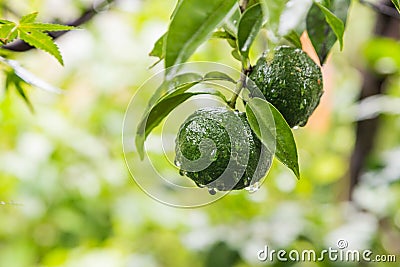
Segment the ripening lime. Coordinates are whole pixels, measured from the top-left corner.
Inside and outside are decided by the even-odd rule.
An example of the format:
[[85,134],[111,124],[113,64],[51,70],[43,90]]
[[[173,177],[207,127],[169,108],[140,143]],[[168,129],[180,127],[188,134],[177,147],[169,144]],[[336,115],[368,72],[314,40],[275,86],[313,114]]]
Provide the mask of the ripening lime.
[[211,107],[197,110],[187,118],[180,128],[176,140],[176,156],[175,163],[180,169],[181,174],[185,175],[194,181],[198,186],[203,187],[214,188],[220,191],[225,191],[233,189],[241,189],[251,186],[264,177],[271,164],[272,156],[262,144],[253,132],[250,127],[245,114],[222,107]]
[[286,46],[279,46],[274,51],[273,56],[267,57],[261,57],[256,64],[249,76],[252,81],[254,81],[265,97],[267,101],[274,105],[282,114],[288,123],[290,127],[299,126],[303,126],[307,123],[308,119],[319,104],[321,96],[323,92],[323,86],[321,69],[303,50]]

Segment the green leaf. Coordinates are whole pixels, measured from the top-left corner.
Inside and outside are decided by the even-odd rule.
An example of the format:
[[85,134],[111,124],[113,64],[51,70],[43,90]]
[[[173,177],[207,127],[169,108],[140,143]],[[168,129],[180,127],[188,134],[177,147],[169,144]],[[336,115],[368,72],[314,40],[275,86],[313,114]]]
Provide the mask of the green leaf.
[[394,5],[400,14],[400,0],[392,0],[392,1]]
[[285,36],[285,40],[286,39],[296,47],[301,49],[302,47],[301,40],[300,42],[300,37],[298,33],[296,31],[292,30],[290,33]]
[[28,32],[33,30],[40,31],[54,32],[55,31],[66,31],[76,29],[76,27],[65,25],[56,24],[44,23],[28,23],[24,24],[20,24],[19,29],[22,29],[28,31]]
[[179,105],[195,94],[196,93],[183,93],[171,97],[167,97],[156,104],[144,117],[140,122],[136,135],[136,146],[140,155],[141,160],[144,157],[143,144],[149,134],[167,115]]
[[[149,56],[158,57],[160,61],[165,57],[165,45],[167,33],[165,33],[156,41],[152,50],[149,54]],[[158,60],[157,64],[159,62]]]
[[290,169],[291,169],[298,179],[300,179],[300,175],[298,159],[297,148],[295,140],[291,129],[282,115],[271,103],[270,107],[274,117],[276,129],[276,138],[277,136],[276,145],[277,145],[276,149],[275,154],[279,161],[280,161]]
[[224,103],[228,103],[228,101],[225,96],[224,94],[217,90],[209,89],[210,90],[203,92],[206,94],[207,94],[211,95],[216,96],[221,99]]
[[216,90],[210,89],[206,91],[196,92],[185,92],[201,82],[218,81],[227,81],[236,84],[236,81],[226,74],[218,71],[212,71],[203,76],[197,73],[190,72],[177,75],[173,79],[164,81],[155,92],[149,101],[149,105],[139,123],[135,140],[136,146],[141,158],[143,159],[144,153],[144,142],[149,134],[172,110],[192,96],[202,94],[207,94],[216,96],[222,99],[227,104],[227,100],[223,94]]
[[228,81],[235,84],[238,83],[235,80],[228,75],[222,72],[217,71],[213,71],[206,74],[203,79],[204,81],[211,80],[219,80]]
[[208,72],[203,78],[199,73],[189,72],[177,75],[171,80],[164,80],[163,82],[157,89],[152,96],[149,101],[148,108],[150,108],[158,101],[165,96],[183,88],[187,87],[186,90],[199,83],[203,81],[212,81],[223,80],[231,82],[236,84],[236,81],[228,75],[224,73],[217,71]]
[[237,47],[236,37],[232,35],[227,31],[223,30],[219,30],[221,31],[217,31],[212,34],[211,38],[225,39],[232,48],[236,49]]
[[[176,12],[169,26],[166,45],[165,63],[165,67],[168,68],[180,63],[185,62],[194,52],[212,33],[218,25],[220,25],[225,17],[233,7],[237,4],[237,0],[183,0],[177,7]],[[176,67],[168,70],[168,77],[173,77],[178,69]]]
[[9,21],[2,24],[0,24],[0,41],[4,44],[6,44],[13,41],[17,36],[17,31],[16,24],[13,22],[12,22]]
[[150,68],[152,68],[162,61],[165,57],[165,48],[167,33],[164,33],[156,42],[152,50],[149,54],[149,56],[152,56],[160,58],[155,63],[150,66]]
[[223,30],[221,30],[219,31],[213,32],[211,37],[214,38],[222,39],[235,40],[235,37],[228,32]]
[[19,22],[20,24],[31,23],[35,21],[38,15],[38,12],[33,12],[33,13],[26,15],[21,18]]
[[9,24],[11,23],[16,24],[13,22],[8,20],[2,19],[0,19],[0,26],[3,24]]
[[236,38],[237,37],[238,23],[240,19],[241,15],[241,11],[240,10],[239,5],[235,5],[235,6],[231,12],[225,19],[223,24],[222,27],[228,33]]
[[276,149],[276,130],[274,118],[267,101],[259,102],[260,98],[252,98],[247,102],[246,109],[246,115],[251,128],[257,136],[266,147],[270,153],[275,153]]
[[33,46],[37,48],[45,51],[54,56],[59,62],[62,66],[64,64],[63,61],[62,57],[58,48],[51,37],[44,33],[37,31],[31,31],[30,33],[20,29],[19,32],[19,37],[24,41]]
[[19,94],[23,99],[29,108],[32,113],[34,112],[34,109],[32,104],[29,99],[29,98],[22,87],[21,83],[20,81],[16,81],[14,84],[16,89]]
[[264,11],[264,12],[267,16],[268,20],[267,21],[268,30],[269,29],[276,35],[277,35],[279,28],[280,22],[280,18],[282,13],[285,9],[286,3],[289,0],[277,0],[279,1],[273,0],[264,0],[262,1],[261,1]]
[[143,117],[140,122],[138,126],[135,141],[136,147],[138,151],[140,158],[143,159],[144,157],[144,143],[147,137],[150,133],[171,111],[191,97],[196,95],[207,94],[215,95],[224,99],[224,97],[221,93],[217,91],[197,92],[184,92],[190,88],[185,87],[181,87],[172,93],[163,98],[152,107]]
[[201,74],[188,72],[189,73],[185,73],[177,75],[172,79],[170,80],[164,80],[162,84],[160,85],[154,93],[149,101],[149,108],[153,106],[157,101],[169,93],[184,85],[201,82],[200,81],[204,78],[200,75]]
[[330,26],[331,28],[334,32],[336,36],[339,41],[340,45],[340,49],[342,50],[343,46],[344,24],[343,21],[342,21],[334,14],[328,9],[324,6],[318,3],[315,3],[321,10],[324,14],[327,22]]
[[263,20],[263,14],[262,9],[260,4],[256,4],[247,9],[243,14],[239,22],[238,31],[238,39],[237,39],[239,51],[244,58],[248,58],[248,54],[251,46],[254,40],[258,34],[261,28]]
[[76,27],[57,24],[43,23],[35,23],[38,14],[39,13],[35,12],[22,17],[18,24],[10,21],[4,20],[0,20],[0,42],[6,43],[11,41],[18,37],[19,38],[34,47],[45,51],[54,56],[58,60],[61,65],[63,65],[63,60],[57,46],[54,41],[46,32],[61,31],[66,31],[74,29]]
[[17,76],[23,81],[28,84],[36,87],[43,90],[51,93],[55,93],[59,94],[62,93],[62,90],[58,88],[53,86],[39,78],[29,71],[21,66],[20,65],[17,61],[6,59],[4,57],[0,57],[0,61],[8,66],[13,69],[14,74]]
[[144,117],[139,124],[135,141],[141,160],[144,158],[144,142],[147,137],[152,130],[174,109],[179,105],[195,94],[196,93],[185,93],[166,98],[157,103]]
[[236,81],[226,74],[218,71],[213,71],[208,73],[203,77],[199,73],[190,72],[177,75],[171,80],[164,80],[163,82],[157,89],[152,96],[149,101],[148,108],[149,109],[158,101],[164,97],[171,94],[175,93],[177,91],[185,91],[189,89],[193,86],[203,81],[212,81],[223,80],[231,82],[236,84]]
[[179,7],[182,3],[184,0],[178,0],[176,5],[172,13],[171,14],[170,19],[172,20],[174,17]]
[[231,51],[231,55],[234,56],[232,57],[238,60],[239,61],[241,61],[242,60],[240,55],[238,49],[234,49]]
[[22,17],[19,22],[18,28],[29,29],[41,31],[66,31],[76,29],[76,27],[67,25],[56,24],[46,23],[36,23],[35,21],[37,17],[38,13],[39,12],[36,12],[29,14]]
[[139,123],[135,143],[141,158],[143,159],[144,153],[143,149],[144,147],[144,143],[148,135],[172,110],[192,96],[202,94],[207,94],[216,96],[220,98],[225,102],[227,102],[226,98],[221,92],[211,89],[207,91],[195,92],[185,92],[201,82],[214,81],[222,80],[237,83],[230,77],[224,73],[216,71],[208,72],[203,78],[200,74],[194,73],[184,73],[176,76],[171,80],[163,82],[153,95],[149,102],[149,105]]
[[32,113],[34,112],[34,110],[33,106],[30,101],[29,98],[22,87],[21,83],[23,82],[15,73],[12,69],[12,71],[7,71],[6,74],[5,86],[6,90],[9,90],[13,86],[24,101],[29,108]]
[[[253,98],[248,101],[248,105],[246,107],[246,114],[248,117],[250,126],[266,147],[271,151],[275,151],[276,158],[293,171],[297,178],[300,178],[297,149],[293,134],[291,129],[279,111],[270,103],[260,98]],[[270,139],[275,137],[275,150],[270,150],[273,143]],[[272,124],[269,114],[273,115],[274,124]]]
[[[311,41],[319,57],[321,64],[325,62],[326,58],[337,39],[337,36],[328,23],[325,15],[317,4],[313,4],[307,16],[306,21],[308,34]],[[321,3],[332,12],[338,18],[342,21],[344,26],[346,22],[347,18],[348,9],[350,5],[350,0],[325,0]]]

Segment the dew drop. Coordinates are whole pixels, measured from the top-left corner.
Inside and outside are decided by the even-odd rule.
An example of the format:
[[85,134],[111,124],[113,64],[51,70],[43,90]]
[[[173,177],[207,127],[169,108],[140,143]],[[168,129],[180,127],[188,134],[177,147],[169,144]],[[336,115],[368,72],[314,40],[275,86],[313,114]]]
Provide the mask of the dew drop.
[[185,172],[182,170],[180,170],[179,173],[182,177],[183,176],[185,175]]
[[249,191],[250,193],[254,193],[258,191],[260,189],[258,187],[254,187],[250,190]]
[[259,186],[259,182],[257,182],[245,188],[245,190],[246,190],[250,193],[254,193],[259,190],[260,184]]
[[177,167],[180,167],[181,165],[181,163],[177,160],[175,160],[174,163]]
[[208,189],[209,194],[211,195],[215,195],[216,194],[216,190],[213,188],[209,188],[211,189]]
[[217,152],[216,154],[217,150],[218,149],[213,149],[211,152],[210,157],[211,155],[211,161],[215,161],[217,158]]
[[299,126],[295,126],[294,125],[293,130],[295,130],[299,129]]

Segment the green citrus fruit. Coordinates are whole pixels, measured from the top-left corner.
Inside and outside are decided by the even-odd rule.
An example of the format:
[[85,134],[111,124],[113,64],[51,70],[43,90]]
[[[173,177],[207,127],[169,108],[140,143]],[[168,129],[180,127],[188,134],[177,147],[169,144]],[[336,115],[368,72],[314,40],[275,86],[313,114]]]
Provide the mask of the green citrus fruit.
[[303,50],[286,46],[280,46],[274,50],[272,58],[264,57],[259,59],[249,76],[261,91],[266,99],[280,111],[288,123],[290,127],[298,126],[304,126],[319,103],[323,90],[322,76],[321,69]]
[[197,110],[187,118],[180,128],[176,140],[176,156],[175,163],[180,169],[180,173],[192,179],[198,186],[223,191],[227,191],[233,189],[242,189],[253,185],[264,177],[271,164],[272,156],[262,144],[251,129],[247,121],[245,113],[230,110],[226,108],[218,107],[220,108],[211,107]]

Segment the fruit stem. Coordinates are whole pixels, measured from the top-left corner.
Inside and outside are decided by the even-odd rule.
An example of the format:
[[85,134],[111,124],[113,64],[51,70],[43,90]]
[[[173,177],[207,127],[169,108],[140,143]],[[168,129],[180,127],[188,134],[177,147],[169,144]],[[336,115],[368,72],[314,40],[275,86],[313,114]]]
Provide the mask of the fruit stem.
[[[230,101],[228,101],[228,105],[233,109],[235,109],[237,100],[240,93],[241,93],[242,89],[246,87],[246,82],[247,76],[250,72],[251,70],[251,66],[248,59],[243,57],[242,60],[242,69],[240,79],[237,84],[236,90]],[[243,14],[246,9],[248,5],[249,0],[242,0],[240,6],[240,10],[242,14]]]
[[251,66],[248,64],[243,64],[242,67],[242,71],[240,77],[240,79],[237,84],[236,90],[234,93],[234,94],[228,103],[231,108],[234,109],[235,109],[237,100],[243,88],[245,88],[247,83],[247,76],[250,72],[251,70]]

